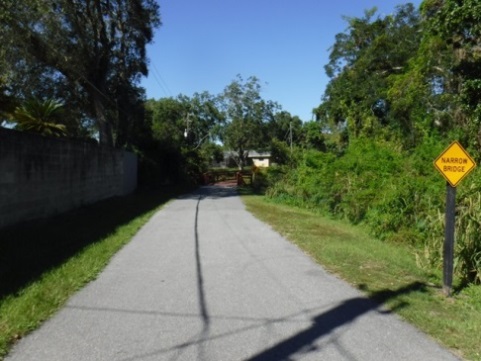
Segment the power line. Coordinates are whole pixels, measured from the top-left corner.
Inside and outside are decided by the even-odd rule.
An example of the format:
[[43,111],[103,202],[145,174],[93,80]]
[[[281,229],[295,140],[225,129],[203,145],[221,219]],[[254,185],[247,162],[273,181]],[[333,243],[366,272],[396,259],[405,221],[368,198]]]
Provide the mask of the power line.
[[[160,73],[155,64],[152,62],[151,64],[153,68],[154,71],[152,73],[154,76],[154,78],[158,84],[166,94],[172,96],[172,94],[167,84]],[[160,78],[160,82],[159,80]]]

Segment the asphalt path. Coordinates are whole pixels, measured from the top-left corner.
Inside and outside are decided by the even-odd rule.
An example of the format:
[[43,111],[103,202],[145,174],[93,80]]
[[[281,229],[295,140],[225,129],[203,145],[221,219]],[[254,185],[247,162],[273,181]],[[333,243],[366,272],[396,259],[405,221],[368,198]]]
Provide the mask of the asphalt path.
[[[19,342],[6,361],[86,361],[90,360],[123,361],[185,360],[212,361],[344,360],[353,361],[398,360],[449,361],[458,359],[426,336],[370,300],[344,282],[329,274],[297,248],[247,212],[233,188],[205,187],[198,191],[175,200],[159,211],[115,257],[99,277],[71,298],[67,305],[42,327]],[[402,289],[384,292],[385,299],[413,289],[420,285],[409,285]]]

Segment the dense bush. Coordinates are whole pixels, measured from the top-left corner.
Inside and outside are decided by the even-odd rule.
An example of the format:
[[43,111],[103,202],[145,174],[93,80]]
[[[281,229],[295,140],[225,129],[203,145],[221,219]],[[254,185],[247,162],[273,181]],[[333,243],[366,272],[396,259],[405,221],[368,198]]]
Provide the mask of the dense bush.
[[[409,152],[402,150],[392,143],[375,141],[370,139],[360,139],[352,142],[343,155],[339,155],[311,150],[297,151],[297,166],[287,165],[270,168],[266,178],[269,185],[266,193],[268,197],[281,202],[312,209],[357,223],[363,223],[374,236],[382,240],[404,244],[413,249],[420,266],[438,269],[442,268],[442,249],[444,238],[444,221],[446,186],[442,176],[433,168],[433,161],[446,145],[435,139],[428,138],[413,151]],[[475,174],[466,178],[458,188],[456,228],[456,250],[455,271],[464,281],[481,283],[481,216],[479,212],[481,205],[481,179]]]

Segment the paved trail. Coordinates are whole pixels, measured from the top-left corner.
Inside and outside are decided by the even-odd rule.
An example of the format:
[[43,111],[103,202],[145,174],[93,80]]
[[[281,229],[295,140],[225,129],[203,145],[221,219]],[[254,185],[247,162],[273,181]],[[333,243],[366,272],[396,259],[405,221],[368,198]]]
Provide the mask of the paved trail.
[[328,274],[298,249],[248,213],[232,188],[207,187],[172,202],[154,216],[126,247],[118,253],[97,280],[72,297],[65,308],[38,330],[20,342],[7,361],[86,361],[90,360],[123,361],[189,360],[210,361],[346,360],[351,361],[369,360],[454,361],[455,357],[412,327],[385,311],[343,282]]

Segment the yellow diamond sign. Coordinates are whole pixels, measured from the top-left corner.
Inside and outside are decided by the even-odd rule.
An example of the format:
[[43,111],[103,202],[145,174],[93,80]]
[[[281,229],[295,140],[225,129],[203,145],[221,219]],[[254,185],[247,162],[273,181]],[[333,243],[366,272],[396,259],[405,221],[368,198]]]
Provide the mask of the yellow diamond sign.
[[434,162],[435,166],[449,183],[450,183],[452,187],[456,187],[462,179],[468,175],[476,166],[476,164],[459,142],[455,141],[446,149],[442,152]]

